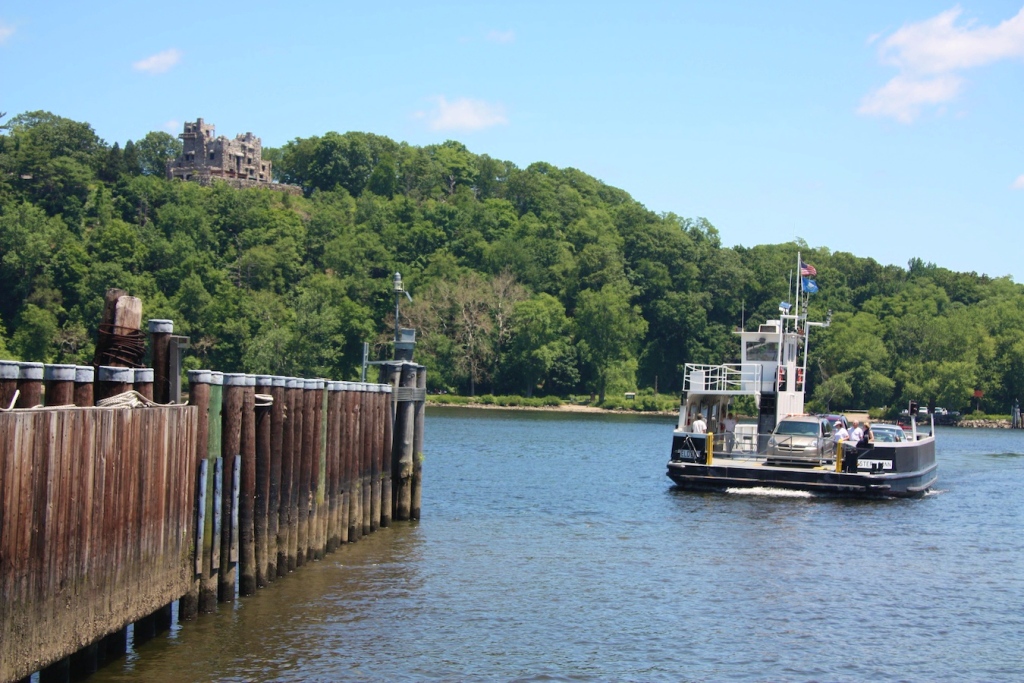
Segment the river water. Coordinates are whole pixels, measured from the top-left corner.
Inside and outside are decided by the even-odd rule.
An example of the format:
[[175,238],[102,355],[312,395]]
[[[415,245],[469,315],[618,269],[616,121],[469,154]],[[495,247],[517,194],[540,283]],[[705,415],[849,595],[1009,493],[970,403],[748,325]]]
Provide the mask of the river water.
[[771,492],[714,494],[674,491],[665,474],[673,421],[667,418],[438,408],[428,410],[422,522],[387,528],[296,572],[233,606],[179,627],[98,673],[94,681],[516,680],[521,681],[851,681],[1022,680],[1024,676],[1024,433],[1005,430],[938,429],[938,489],[920,500],[854,501]]

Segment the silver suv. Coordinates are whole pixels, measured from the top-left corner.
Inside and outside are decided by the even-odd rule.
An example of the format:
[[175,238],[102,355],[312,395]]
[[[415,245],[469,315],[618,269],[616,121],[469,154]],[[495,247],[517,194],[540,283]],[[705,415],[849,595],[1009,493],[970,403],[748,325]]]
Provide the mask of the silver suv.
[[835,446],[832,440],[832,424],[826,419],[815,416],[788,416],[779,422],[768,441],[767,458],[768,464],[817,465],[834,459]]

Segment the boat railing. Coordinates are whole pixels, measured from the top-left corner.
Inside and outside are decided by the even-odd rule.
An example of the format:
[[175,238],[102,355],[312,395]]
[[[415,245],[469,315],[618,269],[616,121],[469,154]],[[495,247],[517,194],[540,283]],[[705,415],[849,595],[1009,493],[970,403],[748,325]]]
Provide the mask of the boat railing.
[[684,391],[690,392],[728,394],[755,394],[760,392],[762,365],[754,363],[710,365],[686,363],[684,370]]

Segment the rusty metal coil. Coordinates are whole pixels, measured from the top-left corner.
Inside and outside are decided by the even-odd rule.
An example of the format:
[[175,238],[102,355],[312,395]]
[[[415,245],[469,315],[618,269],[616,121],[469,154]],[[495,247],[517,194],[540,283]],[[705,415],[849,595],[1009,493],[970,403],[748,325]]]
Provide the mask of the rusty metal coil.
[[128,367],[141,367],[146,348],[146,336],[141,330],[131,330],[126,333],[115,332],[116,326],[112,324],[101,323],[99,327],[97,357],[100,365]]

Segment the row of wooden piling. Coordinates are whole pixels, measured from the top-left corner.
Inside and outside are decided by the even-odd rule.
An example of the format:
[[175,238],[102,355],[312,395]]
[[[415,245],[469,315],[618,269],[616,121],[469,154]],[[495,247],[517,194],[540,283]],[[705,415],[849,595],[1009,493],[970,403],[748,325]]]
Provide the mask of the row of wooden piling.
[[248,596],[284,574],[389,524],[394,514],[391,477],[393,416],[391,408],[392,388],[386,385],[260,375],[230,374],[201,370],[189,372],[190,403],[199,409],[198,451],[201,455],[197,518],[199,522],[196,561],[197,584],[180,605],[182,618],[214,610],[216,603],[235,600],[236,593]]
[[146,398],[165,403],[155,397],[155,370],[151,368],[129,368],[106,366],[87,366],[10,361],[4,360],[0,362],[0,409],[26,409],[40,406],[53,407],[71,405],[82,407],[94,406],[96,402],[133,390]]

